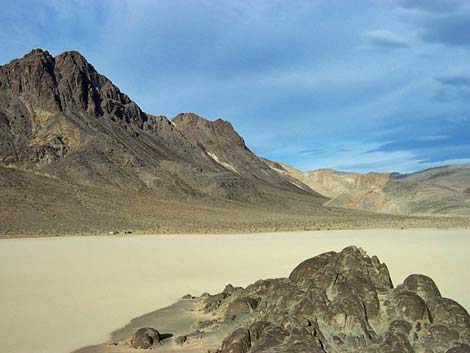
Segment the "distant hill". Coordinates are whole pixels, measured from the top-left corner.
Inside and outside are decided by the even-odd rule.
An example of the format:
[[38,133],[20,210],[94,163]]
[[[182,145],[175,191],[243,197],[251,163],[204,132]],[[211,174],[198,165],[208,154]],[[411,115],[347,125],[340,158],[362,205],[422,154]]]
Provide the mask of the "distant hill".
[[303,172],[288,166],[278,164],[278,168],[286,175],[291,175],[329,199],[324,205],[356,209],[369,210],[384,213],[418,215],[422,214],[470,216],[470,164],[455,165],[433,168],[410,174],[388,173],[357,173],[343,172],[327,169]]

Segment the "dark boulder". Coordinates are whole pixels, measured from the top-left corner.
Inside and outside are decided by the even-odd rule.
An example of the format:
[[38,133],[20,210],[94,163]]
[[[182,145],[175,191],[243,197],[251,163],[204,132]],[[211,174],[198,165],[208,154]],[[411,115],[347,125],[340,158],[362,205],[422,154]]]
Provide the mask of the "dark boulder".
[[331,273],[327,273],[327,265],[335,260],[338,255],[334,252],[328,252],[304,261],[295,268],[290,274],[289,279],[301,289],[306,290],[313,286],[322,287],[327,288],[334,280],[337,274],[334,274],[332,279]]
[[161,336],[159,332],[152,328],[141,328],[136,331],[132,337],[130,344],[132,348],[149,349],[159,344],[161,340]]
[[255,298],[249,297],[240,297],[231,302],[228,306],[225,317],[231,319],[235,318],[241,314],[252,313],[258,306],[258,302]]
[[405,335],[398,333],[387,332],[384,336],[383,341],[378,347],[369,351],[370,353],[374,352],[381,353],[392,352],[414,353],[414,350],[410,343]]
[[179,336],[175,338],[175,343],[179,345],[183,345],[187,340],[187,336],[182,335],[184,336]]
[[395,320],[391,322],[389,327],[389,331],[393,333],[400,334],[407,336],[410,332],[412,328],[412,326],[409,322],[402,320]]
[[440,291],[433,280],[427,276],[423,275],[416,274],[412,274],[405,279],[403,283],[403,287],[407,290],[414,292],[426,301],[432,299],[441,297]]
[[249,327],[249,328],[251,340],[253,342],[255,342],[262,337],[265,328],[271,325],[269,322],[263,321],[259,321],[254,323]]
[[428,303],[429,310],[434,323],[442,324],[450,328],[457,330],[464,339],[470,341],[470,317],[467,311],[458,303],[451,299],[441,297],[432,299]]
[[228,296],[226,293],[223,292],[215,295],[210,295],[206,298],[205,299],[203,303],[203,308],[205,312],[210,312],[218,309],[219,307],[224,301]]
[[439,324],[435,324],[437,325],[432,325],[429,329],[429,334],[426,336],[425,341],[426,345],[432,347],[438,351],[444,351],[449,348],[453,346],[460,338],[459,333],[455,330],[451,329],[446,326]]
[[410,322],[423,321],[430,321],[428,309],[423,299],[415,293],[410,291],[395,290],[392,294],[390,300],[391,306],[390,303],[387,307],[387,313],[390,318],[398,318],[406,320]]
[[221,353],[246,353],[250,349],[251,345],[250,333],[248,329],[244,328],[240,328],[235,330],[232,334],[225,339],[222,344],[222,348]]

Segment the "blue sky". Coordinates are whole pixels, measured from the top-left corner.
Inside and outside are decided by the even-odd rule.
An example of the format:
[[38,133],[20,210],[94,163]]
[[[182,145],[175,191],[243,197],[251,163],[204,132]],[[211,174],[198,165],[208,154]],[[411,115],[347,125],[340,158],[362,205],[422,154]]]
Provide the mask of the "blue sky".
[[67,50],[78,50],[102,73],[106,75],[147,112],[171,117],[180,112],[194,112],[209,119],[222,118],[231,121],[253,151],[262,156],[290,164],[303,170],[326,168],[354,171],[390,171],[409,172],[438,165],[470,162],[470,3],[466,0],[317,0],[196,0],[41,0],[0,0],[2,11],[0,15],[0,63],[4,64],[37,47],[45,49],[55,55]]

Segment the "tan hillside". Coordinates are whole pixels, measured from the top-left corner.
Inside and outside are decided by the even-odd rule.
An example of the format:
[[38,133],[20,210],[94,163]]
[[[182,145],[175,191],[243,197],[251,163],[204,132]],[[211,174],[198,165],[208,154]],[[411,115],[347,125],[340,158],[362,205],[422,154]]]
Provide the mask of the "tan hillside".
[[470,187],[470,165],[458,165],[434,168],[415,173],[403,175],[395,173],[381,173],[371,172],[366,174],[347,172],[341,172],[329,169],[321,169],[313,171],[303,172],[289,166],[273,163],[272,167],[284,174],[293,176],[316,192],[329,198],[325,205],[345,208],[367,210],[383,213],[400,214],[431,214],[464,216],[470,214],[470,195],[467,191]]

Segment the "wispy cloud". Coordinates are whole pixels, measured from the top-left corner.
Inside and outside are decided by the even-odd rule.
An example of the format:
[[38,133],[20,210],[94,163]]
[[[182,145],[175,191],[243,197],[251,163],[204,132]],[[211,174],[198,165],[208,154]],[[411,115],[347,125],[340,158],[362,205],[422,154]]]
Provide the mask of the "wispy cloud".
[[458,47],[470,47],[470,3],[465,0],[403,0],[398,2],[399,7],[403,9],[419,13],[412,19],[407,20],[413,22],[419,29],[421,39],[426,42]]
[[437,141],[448,140],[452,137],[448,135],[431,135],[429,136],[421,136],[416,138],[417,141]]
[[303,170],[313,170],[321,168],[329,168],[342,171],[348,171],[367,172],[372,171],[383,172],[400,170],[405,171],[411,170],[416,163],[420,161],[413,153],[406,151],[382,151],[378,150],[379,144],[364,141],[361,143],[350,141],[330,146],[330,154],[322,155],[314,161],[305,161],[298,166]]
[[458,100],[464,101],[468,101],[470,98],[470,75],[466,74],[453,74],[451,75],[445,75],[437,77],[436,79],[441,85],[437,90],[435,94],[435,99],[439,101],[446,102],[450,102]]
[[460,87],[470,87],[470,74],[456,74],[458,75],[453,74],[455,75],[450,75],[440,76],[435,79],[442,84],[451,86]]
[[386,30],[375,30],[371,31],[368,31],[364,34],[367,41],[369,47],[375,49],[388,50],[393,49],[408,48],[409,46],[408,40],[400,36],[393,32]]

